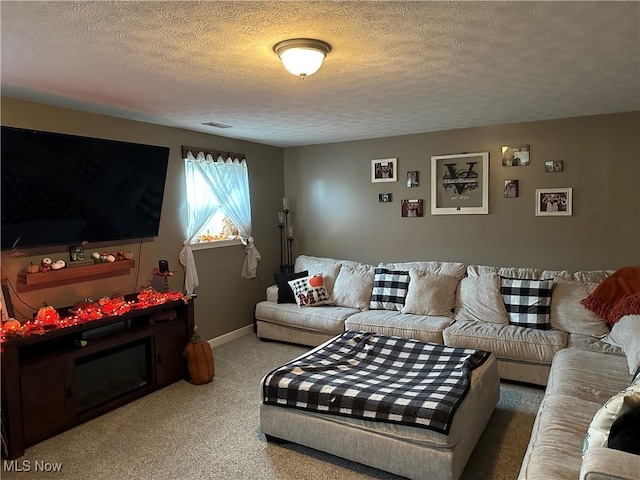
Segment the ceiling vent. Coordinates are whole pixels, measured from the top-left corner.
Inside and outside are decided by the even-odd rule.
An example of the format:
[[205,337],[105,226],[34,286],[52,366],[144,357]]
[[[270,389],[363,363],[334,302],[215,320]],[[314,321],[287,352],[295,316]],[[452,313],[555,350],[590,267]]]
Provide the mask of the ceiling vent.
[[209,126],[217,128],[225,129],[226,128],[231,128],[231,126],[229,125],[224,124],[211,121],[213,122],[206,122],[202,123],[202,125]]

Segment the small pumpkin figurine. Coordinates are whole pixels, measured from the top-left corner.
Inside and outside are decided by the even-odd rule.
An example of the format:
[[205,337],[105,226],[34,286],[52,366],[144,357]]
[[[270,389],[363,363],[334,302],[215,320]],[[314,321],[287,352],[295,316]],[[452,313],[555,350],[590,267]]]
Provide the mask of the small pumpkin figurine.
[[27,273],[33,274],[34,273],[38,273],[40,270],[40,266],[39,266],[32,263],[27,267]]
[[212,350],[210,345],[207,341],[203,341],[195,326],[193,336],[185,348],[184,353],[187,360],[187,366],[190,382],[197,385],[208,383],[212,381],[215,374],[214,361]]

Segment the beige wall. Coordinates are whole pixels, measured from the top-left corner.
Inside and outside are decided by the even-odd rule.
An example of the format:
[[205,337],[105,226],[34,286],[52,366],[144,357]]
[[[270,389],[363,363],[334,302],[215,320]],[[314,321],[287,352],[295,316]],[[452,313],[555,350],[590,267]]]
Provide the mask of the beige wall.
[[[291,201],[292,220],[298,232],[294,252],[371,262],[405,260],[446,260],[494,265],[531,266],[543,268],[590,269],[611,268],[640,263],[640,197],[638,185],[640,158],[639,142],[640,112],[474,128],[285,149],[285,190]],[[430,157],[435,155],[486,151],[490,153],[490,182],[489,215],[430,215]],[[536,217],[534,204],[535,188],[572,187],[574,215],[570,217]],[[399,182],[395,183],[370,183],[370,163],[372,159],[398,157]],[[530,144],[531,165],[519,167],[501,167],[501,145]],[[424,199],[425,214],[424,218],[400,218],[400,199]],[[520,196],[512,199],[502,197],[504,179],[519,179]],[[544,173],[545,160],[564,160],[564,173]],[[405,184],[407,170],[420,171],[420,187],[408,189]],[[393,203],[378,203],[378,193],[393,193]]]
[[[118,292],[130,293],[138,290],[140,285],[147,284],[159,259],[167,259],[175,274],[170,280],[170,289],[182,291],[183,271],[177,258],[185,236],[186,214],[184,199],[184,178],[181,150],[182,145],[246,153],[249,167],[253,228],[256,245],[263,257],[259,265],[259,279],[248,280],[240,278],[244,254],[242,246],[236,246],[196,251],[195,255],[201,285],[195,291],[200,295],[195,303],[196,323],[204,338],[212,338],[253,323],[254,303],[264,298],[264,287],[272,282],[272,276],[279,264],[278,230],[275,224],[275,213],[280,206],[283,189],[283,149],[201,133],[64,109],[2,97],[1,124],[11,126],[171,147],[170,158],[159,236],[140,245],[136,243],[87,246],[87,250],[131,250],[134,254],[139,268],[128,275],[21,293],[20,298],[35,308],[45,302],[55,307],[67,306],[84,297],[98,298]],[[15,285],[16,273],[32,261],[38,263],[43,256],[68,260],[67,246],[56,248],[32,249],[19,252],[21,256],[15,257],[6,252],[2,252],[2,265],[4,272]],[[52,188],[72,188],[63,177],[52,182]],[[33,311],[13,298],[13,303],[27,316]],[[105,175],[117,175],[117,172],[105,172]]]

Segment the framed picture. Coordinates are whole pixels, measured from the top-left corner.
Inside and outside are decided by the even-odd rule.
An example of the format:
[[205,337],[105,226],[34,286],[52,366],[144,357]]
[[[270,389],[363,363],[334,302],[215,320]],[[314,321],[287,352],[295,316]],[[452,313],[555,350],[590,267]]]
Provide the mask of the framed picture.
[[75,261],[84,261],[85,259],[85,255],[83,246],[79,245],[69,246],[70,260],[70,261],[74,262]]
[[410,199],[408,200],[402,200],[401,205],[401,209],[402,217],[423,217],[424,213],[423,208],[423,199]]
[[488,186],[489,176],[489,152],[437,156],[433,156],[431,164],[431,214],[488,214],[489,210],[488,199],[489,190]]
[[380,182],[397,182],[397,158],[388,158],[386,159],[377,159],[371,161],[371,180],[373,183]]
[[407,173],[407,177],[406,186],[410,188],[413,187],[418,187],[419,185],[419,172],[417,171],[408,171]]
[[530,163],[530,157],[529,153],[530,149],[529,145],[515,145],[511,146],[502,146],[502,166],[528,166]]
[[536,216],[572,216],[572,188],[547,188],[545,189],[536,189]]
[[545,172],[547,173],[551,173],[562,172],[563,170],[563,161],[546,161],[544,165],[545,165]]
[[517,198],[518,196],[519,184],[519,180],[504,180],[504,198]]
[[388,203],[392,202],[392,194],[390,193],[379,193],[378,196],[379,202],[384,203]]

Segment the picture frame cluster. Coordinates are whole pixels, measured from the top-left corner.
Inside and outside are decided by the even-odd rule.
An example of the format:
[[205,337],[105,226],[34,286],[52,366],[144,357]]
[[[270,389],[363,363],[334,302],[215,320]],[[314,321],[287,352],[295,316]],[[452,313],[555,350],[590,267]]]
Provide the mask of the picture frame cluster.
[[[431,192],[431,215],[489,214],[489,152],[475,152],[431,156]],[[557,187],[555,188],[536,188],[535,193],[535,216],[573,216],[573,189],[569,187]],[[531,147],[528,143],[501,146],[501,163],[503,167],[526,167],[532,164]],[[398,157],[371,160],[371,183],[399,182]],[[400,204],[402,217],[424,217],[424,199],[401,199]],[[503,198],[514,199],[520,196],[520,180],[516,178],[503,179]],[[564,171],[564,160],[545,160],[543,164],[545,173],[560,173]],[[420,187],[420,171],[409,169],[406,173],[406,188]],[[378,202],[383,203],[393,203],[393,192],[378,193]]]

